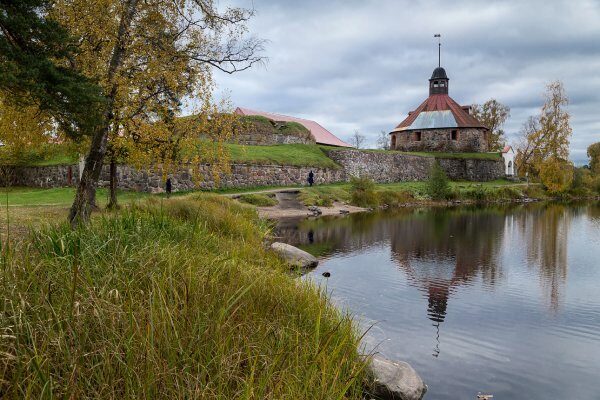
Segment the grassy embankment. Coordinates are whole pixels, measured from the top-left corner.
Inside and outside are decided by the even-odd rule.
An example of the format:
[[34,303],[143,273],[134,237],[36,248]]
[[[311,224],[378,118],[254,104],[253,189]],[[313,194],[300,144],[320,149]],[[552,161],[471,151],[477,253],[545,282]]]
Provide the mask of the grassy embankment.
[[[451,195],[449,199],[456,200],[482,201],[511,200],[526,197],[545,198],[546,194],[539,185],[525,185],[503,180],[497,180],[488,182],[450,182]],[[431,203],[427,187],[427,182],[401,182],[388,184],[374,184],[374,195],[368,203],[354,204],[362,206],[377,206],[385,204],[389,206],[396,206],[408,203],[419,203],[426,204]],[[299,198],[305,205],[330,206],[334,202],[343,202],[352,203],[352,184],[345,184],[326,185],[301,188]]]
[[[229,151],[232,162],[237,163],[269,164],[299,166],[304,166],[336,169],[341,167],[327,156],[322,146],[301,144],[272,145],[258,146],[251,146],[229,143],[224,145]],[[41,150],[22,157],[16,165],[29,166],[47,166],[76,164],[78,155],[68,148],[56,147],[49,150]],[[16,164],[6,159],[0,150],[0,165]]]
[[249,194],[243,194],[236,198],[238,200],[244,203],[262,207],[274,206],[278,204],[278,201],[274,197],[274,195],[265,194],[259,193],[251,193]]
[[34,230],[30,237],[9,247],[3,242],[0,304],[0,398],[84,398],[329,399],[359,399],[364,372],[357,353],[358,338],[351,320],[332,307],[317,289],[290,276],[282,262],[265,248],[263,242],[269,231],[253,210],[217,195],[198,194],[187,197],[165,200],[154,198],[113,213],[96,217],[90,226],[73,231],[66,224]]

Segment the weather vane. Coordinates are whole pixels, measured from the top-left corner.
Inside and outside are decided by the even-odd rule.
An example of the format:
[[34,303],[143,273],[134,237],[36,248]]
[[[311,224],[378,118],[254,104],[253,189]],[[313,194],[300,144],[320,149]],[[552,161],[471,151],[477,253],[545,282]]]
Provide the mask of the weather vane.
[[434,34],[434,38],[438,38],[438,67],[441,67],[441,34]]

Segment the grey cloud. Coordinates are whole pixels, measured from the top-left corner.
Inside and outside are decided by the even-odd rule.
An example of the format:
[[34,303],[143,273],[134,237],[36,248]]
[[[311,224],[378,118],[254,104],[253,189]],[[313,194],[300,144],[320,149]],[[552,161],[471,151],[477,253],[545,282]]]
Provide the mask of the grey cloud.
[[316,119],[341,138],[347,138],[357,128],[373,143],[381,130],[389,131],[427,97],[427,78],[437,63],[437,47],[432,33],[441,33],[443,41],[442,62],[450,77],[450,95],[461,104],[480,103],[493,97],[512,107],[511,118],[505,127],[512,141],[527,117],[539,111],[545,84],[558,78],[564,82],[571,101],[570,109],[574,134],[572,141],[572,158],[578,162],[585,161],[585,149],[590,143],[600,140],[598,110],[600,106],[600,44],[600,2],[587,0],[579,1],[438,1],[348,0],[320,1],[235,0],[221,5],[232,4],[256,8],[257,14],[250,26],[252,34],[268,40],[265,54],[270,58],[266,65],[233,76],[215,75],[220,88],[229,90],[232,102],[236,105]]

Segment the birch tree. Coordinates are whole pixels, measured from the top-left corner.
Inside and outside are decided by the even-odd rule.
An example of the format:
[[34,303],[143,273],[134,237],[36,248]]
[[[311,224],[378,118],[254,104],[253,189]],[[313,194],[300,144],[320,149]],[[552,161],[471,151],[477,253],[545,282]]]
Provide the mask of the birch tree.
[[545,101],[541,109],[540,115],[536,117],[530,117],[528,121],[524,126],[522,132],[522,142],[519,147],[516,159],[520,174],[527,172],[539,178],[542,165],[548,160],[552,160],[551,164],[561,163],[568,164],[570,138],[572,134],[572,129],[570,125],[570,115],[566,108],[568,104],[568,98],[562,82],[556,81],[546,85]]
[[[102,122],[92,134],[83,172],[69,216],[72,225],[89,220],[93,195],[110,144],[124,144],[135,157],[138,165],[160,165],[164,171],[175,164],[174,154],[179,162],[193,162],[198,156],[191,149],[200,147],[196,132],[184,129],[174,134],[173,123],[185,105],[195,104],[202,122],[212,121],[222,115],[212,97],[214,86],[212,75],[214,68],[229,74],[249,68],[261,60],[260,54],[262,42],[247,35],[246,23],[253,14],[251,10],[232,7],[220,12],[212,0],[58,0],[54,9],[54,17],[80,39],[78,56],[72,61],[76,68],[99,83],[106,99]],[[215,137],[211,146],[205,146],[202,150],[212,152],[211,158],[223,153],[223,136]]]

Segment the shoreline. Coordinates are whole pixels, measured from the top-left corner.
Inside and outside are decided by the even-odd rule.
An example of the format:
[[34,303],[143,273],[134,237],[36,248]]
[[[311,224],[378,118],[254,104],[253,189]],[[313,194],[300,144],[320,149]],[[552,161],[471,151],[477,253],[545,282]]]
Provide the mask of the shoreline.
[[[336,202],[330,207],[320,207],[299,205],[296,207],[287,207],[283,208],[279,205],[267,207],[256,207],[259,215],[262,218],[277,220],[291,218],[301,218],[352,214],[364,212],[370,212],[394,209],[425,207],[452,207],[468,205],[488,205],[511,204],[526,204],[550,201],[566,201],[570,202],[585,201],[600,201],[600,196],[586,196],[564,199],[559,197],[537,198],[527,198],[492,200],[485,200],[481,201],[468,199],[439,201],[427,200],[404,203],[393,206],[386,205],[375,208],[369,208],[354,206],[346,203]],[[314,212],[316,208],[321,212]]]

